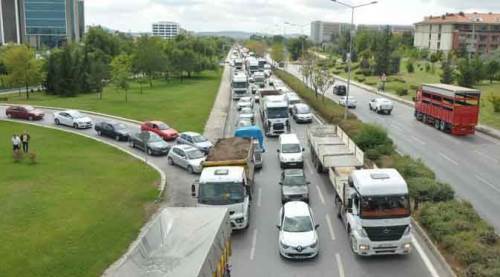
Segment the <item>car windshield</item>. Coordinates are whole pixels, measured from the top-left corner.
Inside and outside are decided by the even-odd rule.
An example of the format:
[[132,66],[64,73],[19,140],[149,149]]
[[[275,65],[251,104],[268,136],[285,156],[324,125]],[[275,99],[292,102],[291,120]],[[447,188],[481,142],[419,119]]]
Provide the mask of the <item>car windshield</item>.
[[251,108],[242,108],[240,112],[242,114],[252,114],[253,112]]
[[246,88],[248,87],[248,83],[246,82],[233,82],[232,84],[233,88]]
[[199,201],[201,204],[216,205],[227,205],[231,204],[240,203],[244,201],[245,193],[244,186],[240,183],[201,183],[199,189]]
[[309,232],[313,230],[313,227],[312,222],[309,216],[297,216],[293,217],[285,217],[283,224],[283,231],[288,232]]
[[282,108],[268,108],[267,110],[267,114],[269,119],[284,118],[288,118],[288,108],[286,107]]
[[310,106],[302,105],[298,105],[296,109],[297,109],[297,113],[302,114],[306,114],[311,113],[311,111],[309,107]]
[[243,119],[238,122],[238,127],[247,127],[252,125],[251,121],[247,119]]
[[123,130],[128,128],[122,123],[118,123],[113,125],[116,130]]
[[156,142],[163,141],[163,139],[159,136],[153,133],[150,133],[149,142]]
[[84,117],[81,113],[77,112],[73,112],[69,114],[74,118],[80,118]]
[[200,135],[197,135],[192,137],[193,141],[193,142],[197,143],[206,142],[207,140],[206,138]]
[[370,196],[362,197],[361,202],[361,210],[360,217],[366,219],[389,218],[408,217],[410,214],[410,207],[409,200],[407,195],[398,195],[396,196]]
[[34,107],[30,106],[24,106],[24,108],[28,111],[33,111],[34,109]]
[[301,149],[299,144],[283,144],[281,148],[282,148],[281,151],[283,153],[297,153],[301,152]]
[[159,130],[166,130],[170,128],[169,126],[163,123],[160,123],[157,125]]
[[306,180],[304,176],[296,175],[293,175],[289,176],[285,176],[283,183],[283,185],[288,186],[303,186],[306,184]]
[[192,160],[193,159],[199,159],[204,157],[204,155],[200,150],[196,149],[197,150],[194,150],[186,152],[187,157]]

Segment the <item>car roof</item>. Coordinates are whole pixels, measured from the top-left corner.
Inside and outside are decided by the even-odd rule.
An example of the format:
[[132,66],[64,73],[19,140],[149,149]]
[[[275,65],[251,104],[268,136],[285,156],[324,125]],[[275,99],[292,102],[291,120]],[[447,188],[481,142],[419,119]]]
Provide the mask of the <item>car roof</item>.
[[304,176],[305,174],[304,175],[304,170],[302,169],[285,169],[284,171],[284,175],[287,176]]
[[246,100],[247,100],[251,101],[251,97],[241,97],[239,101]]
[[300,145],[300,140],[298,138],[296,134],[281,134],[279,138],[280,142],[283,143],[299,143]]
[[164,122],[155,120],[156,121],[146,121],[146,123],[150,123],[159,125],[160,124],[166,124]]
[[297,107],[305,107],[310,108],[309,105],[308,105],[304,103],[298,103],[294,105]]
[[190,145],[182,144],[177,144],[179,145],[175,145],[171,148],[176,148],[186,151],[198,150],[198,149]]
[[288,217],[301,216],[311,216],[308,204],[304,202],[300,201],[292,201],[288,202],[283,205],[284,215]]
[[352,176],[354,183],[355,188],[364,196],[370,196],[394,194],[407,194],[408,190],[407,185],[405,181],[398,171],[394,169],[366,169],[364,170],[357,170],[353,171]]
[[181,135],[184,135],[193,136],[191,137],[196,136],[200,136],[200,134],[196,132],[188,131],[184,132],[182,132]]

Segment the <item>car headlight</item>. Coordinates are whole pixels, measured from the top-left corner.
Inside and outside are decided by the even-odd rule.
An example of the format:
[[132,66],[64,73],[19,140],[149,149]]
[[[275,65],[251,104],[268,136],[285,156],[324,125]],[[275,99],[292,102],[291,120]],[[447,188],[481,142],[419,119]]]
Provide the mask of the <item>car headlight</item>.
[[237,223],[243,223],[244,222],[244,218],[242,217],[238,217],[240,218],[236,218],[235,221]]
[[280,243],[282,247],[282,248],[287,249],[291,247],[291,246],[288,245],[282,242],[280,242]]
[[412,246],[411,247],[411,243],[406,243],[401,247],[406,251],[410,251]]
[[318,244],[318,240],[317,240],[312,244],[308,246],[311,248],[316,248]]

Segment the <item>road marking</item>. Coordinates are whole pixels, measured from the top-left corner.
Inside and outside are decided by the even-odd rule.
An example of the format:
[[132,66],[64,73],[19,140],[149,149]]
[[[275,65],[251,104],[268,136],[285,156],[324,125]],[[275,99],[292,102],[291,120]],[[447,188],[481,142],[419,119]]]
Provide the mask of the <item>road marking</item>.
[[320,125],[324,125],[323,121],[317,116],[314,114],[313,113],[313,117]]
[[310,174],[313,175],[314,175],[313,167],[312,166],[308,160],[306,160],[307,168]]
[[330,235],[332,240],[335,240],[335,236],[332,223],[330,218],[329,214],[327,214],[325,215],[327,224],[329,229]]
[[494,185],[483,178],[477,175],[475,177],[480,181],[483,183],[487,185],[493,189],[498,192],[500,192],[500,189],[495,186]]
[[413,245],[419,254],[427,268],[430,273],[432,277],[439,277],[439,275],[436,270],[434,266],[418,242],[412,234],[411,236]]
[[252,244],[250,255],[250,260],[253,260],[254,259],[256,243],[257,239],[257,229],[254,229],[253,235]]
[[345,277],[344,269],[340,254],[338,253],[336,253],[336,260],[338,268],[339,276],[341,277]]
[[477,154],[482,156],[487,159],[496,163],[498,163],[500,162],[496,159],[480,151],[476,150],[472,152],[478,153]]
[[261,206],[262,198],[262,188],[259,188],[258,191],[257,206],[259,207]]
[[316,189],[317,189],[320,200],[322,204],[325,204],[325,200],[321,190],[319,186],[317,185],[316,184]]
[[439,151],[439,155],[443,158],[447,160],[451,163],[455,164],[457,166],[459,165],[458,162],[457,162],[454,160],[450,158],[444,154],[440,152]]
[[423,145],[427,145],[425,144],[427,143],[422,140],[414,136],[410,137],[415,141]]

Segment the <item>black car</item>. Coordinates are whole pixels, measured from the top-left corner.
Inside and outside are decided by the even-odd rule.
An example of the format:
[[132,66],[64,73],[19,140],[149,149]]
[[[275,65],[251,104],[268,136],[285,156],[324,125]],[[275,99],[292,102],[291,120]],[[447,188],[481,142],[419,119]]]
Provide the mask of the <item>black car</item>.
[[118,141],[127,141],[129,137],[129,131],[127,127],[122,123],[112,122],[98,122],[100,123],[96,123],[94,128],[99,136],[106,136],[112,138],[113,138]]
[[136,148],[141,150],[145,152],[149,155],[159,155],[157,156],[167,155],[170,149],[170,145],[161,138],[161,137],[154,133],[149,131],[137,133],[129,135],[129,144],[132,148]]
[[311,183],[306,180],[305,175],[303,169],[287,169],[282,172],[281,176],[281,180],[279,184],[281,185],[281,200],[283,204],[289,201],[304,201],[309,203],[309,190],[308,185]]
[[333,89],[333,93],[340,96],[345,96],[347,90],[345,85],[334,85]]

